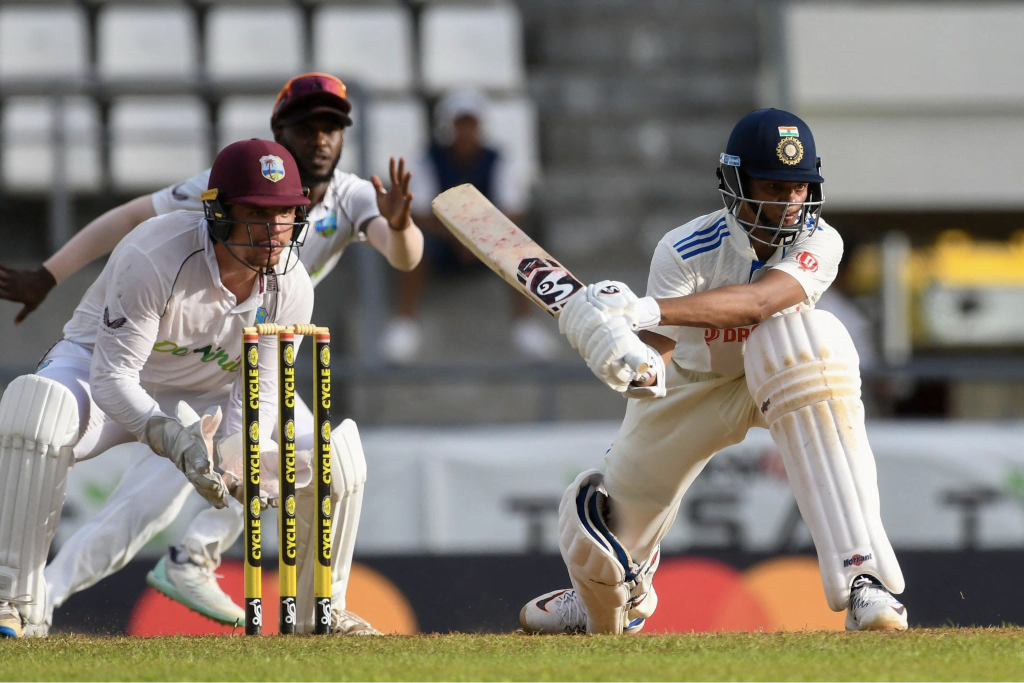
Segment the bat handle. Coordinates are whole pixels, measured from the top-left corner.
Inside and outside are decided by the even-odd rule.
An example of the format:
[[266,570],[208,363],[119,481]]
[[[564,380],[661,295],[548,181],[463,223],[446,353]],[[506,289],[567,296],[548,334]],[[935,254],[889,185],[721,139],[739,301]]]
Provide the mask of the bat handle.
[[648,353],[637,353],[631,352],[624,357],[623,361],[626,366],[632,369],[639,375],[646,374],[650,368],[648,361]]

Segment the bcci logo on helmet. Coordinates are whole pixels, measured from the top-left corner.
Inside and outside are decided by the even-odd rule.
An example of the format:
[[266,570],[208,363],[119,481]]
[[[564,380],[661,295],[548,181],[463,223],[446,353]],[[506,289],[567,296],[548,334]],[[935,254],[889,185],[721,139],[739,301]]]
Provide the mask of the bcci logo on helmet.
[[784,164],[791,165],[796,165],[803,159],[804,153],[804,148],[799,138],[793,137],[783,137],[779,142],[776,149],[777,156]]
[[277,182],[285,177],[285,171],[283,161],[280,157],[273,155],[267,155],[260,158],[261,172],[264,177],[272,182]]

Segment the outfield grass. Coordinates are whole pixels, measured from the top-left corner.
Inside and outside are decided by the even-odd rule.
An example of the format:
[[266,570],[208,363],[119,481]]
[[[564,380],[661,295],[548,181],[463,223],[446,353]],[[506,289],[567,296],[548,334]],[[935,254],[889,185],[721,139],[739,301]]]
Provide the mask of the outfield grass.
[[107,638],[56,636],[46,639],[0,640],[0,680],[516,680],[1020,680],[1024,675],[1024,628],[915,630],[903,633],[744,633],[672,635],[543,637],[519,635],[453,635],[340,638],[223,637]]

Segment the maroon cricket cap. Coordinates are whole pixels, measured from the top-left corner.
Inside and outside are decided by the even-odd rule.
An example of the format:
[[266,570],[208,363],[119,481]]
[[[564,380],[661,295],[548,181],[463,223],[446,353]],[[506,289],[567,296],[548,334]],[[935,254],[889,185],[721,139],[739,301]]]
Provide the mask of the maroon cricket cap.
[[209,177],[208,190],[217,190],[217,199],[225,203],[261,206],[307,206],[311,203],[305,194],[296,163],[286,148],[276,142],[254,138],[233,143],[224,148],[216,157]]
[[352,126],[351,111],[351,104],[347,97],[347,88],[341,80],[329,74],[314,72],[300,75],[288,81],[279,93],[272,111],[271,127],[290,125],[319,114],[330,115],[340,120],[343,126]]

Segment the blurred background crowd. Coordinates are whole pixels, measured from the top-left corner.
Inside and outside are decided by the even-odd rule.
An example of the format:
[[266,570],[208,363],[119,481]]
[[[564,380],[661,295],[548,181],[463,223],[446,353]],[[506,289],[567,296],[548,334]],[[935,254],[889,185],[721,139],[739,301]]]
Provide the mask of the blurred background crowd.
[[[315,70],[337,75],[348,85],[354,125],[346,131],[341,167],[363,177],[386,172],[389,156],[404,156],[413,167],[416,219],[433,238],[423,268],[398,278],[371,249],[353,247],[316,293],[315,321],[336,329],[338,410],[364,428],[370,474],[360,547],[380,558],[376,570],[401,583],[404,572],[387,568],[402,553],[540,552],[557,577],[553,526],[558,494],[579,468],[596,465],[624,409],[622,398],[600,388],[552,323],[449,242],[429,214],[429,201],[444,182],[430,155],[439,148],[471,157],[486,148],[499,160],[487,179],[494,202],[583,280],[620,279],[642,293],[654,244],[670,229],[722,207],[714,169],[737,118],[763,105],[790,109],[813,127],[825,179],[824,218],[844,236],[847,251],[839,279],[820,304],[843,320],[859,346],[882,486],[883,514],[897,548],[918,549],[920,567],[931,566],[936,552],[986,548],[1020,554],[1024,544],[1024,462],[1019,454],[1024,414],[1024,131],[1024,5],[1013,2],[694,0],[0,0],[0,264],[38,265],[89,220],[126,200],[188,178],[209,165],[219,148],[240,138],[269,136],[269,116],[276,92],[292,75]],[[667,550],[710,549],[748,581],[763,553],[806,549],[806,534],[783,532],[793,511],[768,440],[757,437],[708,471],[704,498],[697,486]],[[20,307],[0,301],[0,386],[33,368],[102,266],[101,260],[63,284],[18,327],[11,322]],[[86,473],[70,511],[87,515],[116,481],[116,463]],[[999,577],[1009,564],[994,560],[969,571]],[[420,591],[403,588],[420,616],[431,613]],[[500,628],[498,617],[468,625]],[[763,513],[777,499],[778,515]]]

